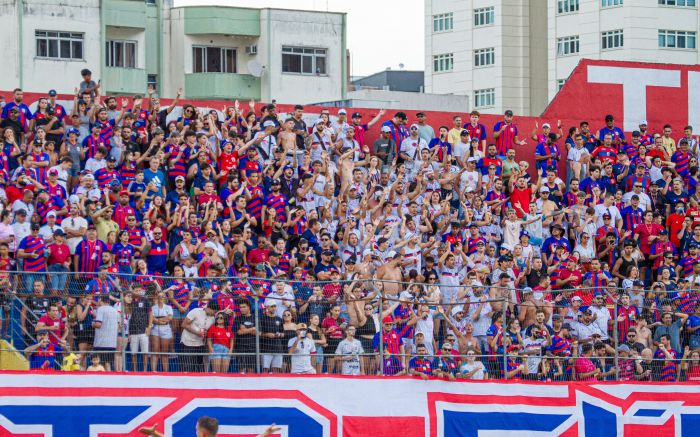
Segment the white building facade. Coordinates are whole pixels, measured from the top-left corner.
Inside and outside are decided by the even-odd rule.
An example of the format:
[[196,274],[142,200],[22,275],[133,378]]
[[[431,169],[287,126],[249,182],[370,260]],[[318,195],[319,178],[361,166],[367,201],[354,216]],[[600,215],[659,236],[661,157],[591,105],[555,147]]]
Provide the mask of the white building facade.
[[172,7],[172,0],[63,0],[49,7],[45,0],[0,0],[0,23],[6,31],[0,45],[0,52],[6,68],[0,80],[0,89],[22,88],[26,90],[44,92],[53,87],[60,93],[71,93],[81,79],[80,71],[86,67],[93,72],[93,80],[101,80],[105,93],[116,94],[143,93],[150,84],[164,97],[173,97],[181,87],[185,98],[210,99],[251,99],[284,103],[304,103],[345,98],[347,86],[346,17],[343,13],[210,6]]
[[501,113],[508,108],[522,115],[536,115],[542,112],[582,58],[686,64],[698,64],[697,34],[700,17],[696,0],[425,0],[425,91],[434,93],[470,94],[473,109]]

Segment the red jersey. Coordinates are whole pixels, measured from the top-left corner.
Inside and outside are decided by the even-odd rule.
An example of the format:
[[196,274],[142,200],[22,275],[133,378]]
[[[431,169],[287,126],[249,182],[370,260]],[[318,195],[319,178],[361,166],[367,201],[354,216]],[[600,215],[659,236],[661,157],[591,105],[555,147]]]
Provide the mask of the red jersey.
[[50,342],[57,345],[61,337],[62,333],[65,329],[65,324],[61,318],[55,319],[50,318],[48,314],[46,314],[39,318],[38,323],[43,323],[47,327],[51,327],[58,326],[59,330],[55,331],[47,330]]
[[212,344],[219,344],[227,347],[231,347],[231,341],[233,337],[231,330],[225,327],[221,327],[214,325],[209,328],[207,334],[207,338],[212,339]]

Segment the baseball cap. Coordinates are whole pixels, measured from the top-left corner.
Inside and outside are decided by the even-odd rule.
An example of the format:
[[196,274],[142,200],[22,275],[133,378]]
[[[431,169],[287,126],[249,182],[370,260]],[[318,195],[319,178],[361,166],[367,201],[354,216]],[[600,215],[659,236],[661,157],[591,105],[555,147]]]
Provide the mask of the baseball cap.
[[57,91],[54,89],[52,89],[48,91],[48,96],[53,97],[57,95]]
[[469,157],[467,160],[467,162],[477,162],[477,159],[474,157]]
[[362,118],[362,116],[359,112],[355,112],[352,114],[352,118]]
[[382,126],[381,131],[382,132],[390,133],[391,131],[391,129],[387,126]]
[[463,314],[464,310],[463,307],[458,306],[454,306],[451,311],[451,315],[457,315],[455,314],[462,312]]
[[53,233],[54,236],[65,236],[65,232],[60,228],[57,229],[53,231]]
[[460,136],[465,136],[469,135],[469,132],[465,129],[464,129],[460,132]]
[[274,179],[271,181],[271,185],[280,185],[281,183],[280,179]]
[[30,227],[31,230],[38,230],[40,229],[40,225],[37,223],[32,223]]
[[617,351],[620,352],[630,353],[630,349],[628,345],[624,344],[618,346]]
[[614,119],[613,115],[609,114],[608,113],[605,117],[605,121],[610,121],[614,120]]
[[668,235],[668,231],[665,229],[661,229],[663,230],[659,231],[659,235]]
[[324,250],[322,253],[322,255],[331,255],[334,253],[330,250]]
[[582,303],[583,299],[579,296],[575,296],[572,298],[572,302],[577,301],[581,301]]
[[209,248],[214,250],[218,249],[217,248],[216,244],[210,241],[209,241],[205,243],[205,248]]
[[529,237],[530,235],[528,231],[526,230],[522,230],[520,233],[520,237],[525,236]]
[[276,126],[275,125],[275,123],[273,121],[269,120],[268,120],[263,123],[263,128],[270,127]]
[[264,267],[263,263],[259,263],[255,266],[254,270],[259,271],[264,271],[265,269],[265,265]]
[[542,128],[551,128],[551,125],[548,123],[543,123]]
[[346,109],[342,108],[338,110],[338,114],[347,114],[347,113]]
[[639,122],[639,126],[646,125],[648,124],[647,121],[648,120],[642,120]]
[[56,176],[58,175],[58,171],[55,169],[51,169],[48,171],[48,175],[51,176]]
[[419,129],[419,125],[414,123],[412,124],[411,124],[410,128],[413,129],[413,128],[418,129]]
[[89,180],[93,180],[95,179],[93,175],[90,173],[84,175],[84,178]]
[[632,136],[635,137],[640,137],[641,135],[640,131],[639,131],[636,130],[632,132]]
[[390,258],[394,258],[397,254],[397,252],[393,250],[392,250],[388,252],[387,255]]
[[550,192],[549,188],[546,186],[542,186],[539,191],[541,193],[547,192],[548,193]]
[[120,190],[119,195],[121,196],[125,195],[127,196],[129,195],[129,191],[124,189],[122,190]]
[[55,217],[57,216],[55,211],[49,211],[46,216],[47,218],[50,217]]
[[510,110],[506,110],[504,114],[506,116],[513,116],[513,111],[509,109]]
[[109,156],[108,158],[107,156],[107,161],[110,162],[115,162],[117,161],[115,157],[113,156]]
[[383,324],[393,324],[394,322],[392,317],[391,316],[387,316],[383,318],[382,321]]

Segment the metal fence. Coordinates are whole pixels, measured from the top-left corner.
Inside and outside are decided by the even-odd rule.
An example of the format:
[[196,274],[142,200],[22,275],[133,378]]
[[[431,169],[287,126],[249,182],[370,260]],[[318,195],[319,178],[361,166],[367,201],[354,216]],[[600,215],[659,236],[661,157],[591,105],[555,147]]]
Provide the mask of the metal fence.
[[[36,368],[124,371],[357,374],[427,374],[447,378],[488,379],[682,381],[700,378],[700,335],[685,322],[696,309],[698,290],[669,291],[656,285],[651,289],[586,288],[554,291],[513,289],[496,286],[437,287],[430,284],[372,280],[317,282],[266,279],[261,277],[173,278],[145,275],[53,273],[49,274],[15,274],[4,279],[1,334]],[[217,325],[221,314],[223,332],[232,332],[230,340],[210,333],[197,338],[184,320],[191,309],[207,307],[208,302],[217,302],[220,310],[211,312]],[[96,317],[99,305],[114,307],[118,316],[113,348],[95,340],[104,336]],[[57,336],[44,315],[56,310],[66,326]],[[307,335],[300,336],[296,326],[301,323],[307,324]],[[356,341],[344,341],[350,330]],[[47,337],[36,335],[48,327]],[[581,307],[592,310],[581,315]],[[670,340],[660,337],[668,332]],[[383,323],[388,315],[392,323]]]

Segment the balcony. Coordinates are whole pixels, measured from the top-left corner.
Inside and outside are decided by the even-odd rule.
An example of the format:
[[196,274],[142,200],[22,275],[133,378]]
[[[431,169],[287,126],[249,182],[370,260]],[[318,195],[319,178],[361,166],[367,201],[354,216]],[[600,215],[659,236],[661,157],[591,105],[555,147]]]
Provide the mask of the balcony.
[[146,90],[146,73],[145,69],[124,68],[112,67],[105,67],[102,71],[102,84],[103,88],[107,93],[126,94],[143,94]]
[[225,73],[194,73],[185,75],[185,94],[187,98],[208,99],[260,99],[261,91],[261,82],[259,78],[247,74]]
[[232,35],[256,37],[260,37],[260,11],[257,9],[252,9],[231,7],[201,6],[203,7],[186,7],[184,11],[184,22],[185,34],[192,35],[217,34],[220,35]]
[[147,6],[145,1],[124,0],[105,0],[104,5],[104,17],[106,26],[112,26],[136,28],[146,28],[146,10]]

